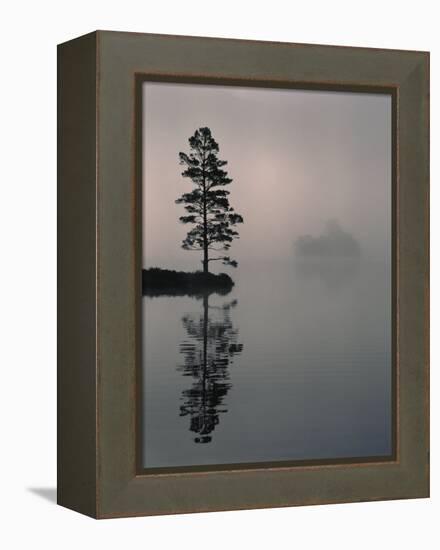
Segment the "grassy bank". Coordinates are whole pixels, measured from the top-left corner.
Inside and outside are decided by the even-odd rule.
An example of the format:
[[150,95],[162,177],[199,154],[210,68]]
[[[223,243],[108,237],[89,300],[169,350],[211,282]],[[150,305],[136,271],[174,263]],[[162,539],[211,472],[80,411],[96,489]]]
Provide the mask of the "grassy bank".
[[147,270],[142,270],[142,291],[143,295],[153,296],[168,295],[172,296],[187,295],[201,295],[215,292],[221,294],[226,294],[231,290],[234,284],[230,276],[224,273],[218,274],[208,273],[206,274],[200,271],[194,272],[188,272],[169,270],[157,268],[151,268]]

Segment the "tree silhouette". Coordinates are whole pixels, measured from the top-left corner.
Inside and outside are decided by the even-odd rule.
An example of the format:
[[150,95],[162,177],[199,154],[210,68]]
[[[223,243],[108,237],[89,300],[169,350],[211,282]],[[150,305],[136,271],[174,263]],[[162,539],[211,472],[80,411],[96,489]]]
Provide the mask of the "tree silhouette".
[[242,352],[244,345],[238,342],[238,330],[234,328],[229,312],[238,304],[235,300],[220,307],[209,307],[208,296],[206,293],[203,297],[203,311],[201,315],[185,315],[182,320],[187,333],[188,338],[181,343],[180,350],[184,357],[184,364],[178,367],[179,371],[193,379],[192,386],[182,392],[182,403],[180,407],[180,416],[190,416],[190,430],[198,435],[193,439],[197,443],[209,443],[212,438],[211,434],[219,421],[219,415],[228,411],[223,402],[231,386],[229,379],[229,367],[234,357]]
[[182,242],[182,248],[186,250],[195,250],[203,252],[203,273],[209,273],[209,262],[221,260],[224,265],[237,266],[237,262],[226,255],[210,257],[210,251],[225,252],[229,250],[232,240],[239,237],[235,227],[238,223],[243,223],[243,218],[230,206],[228,196],[230,192],[224,188],[233,181],[223,168],[228,162],[218,159],[219,146],[212,136],[211,131],[208,127],[202,127],[195,131],[194,135],[189,138],[190,154],[179,152],[180,163],[186,167],[181,176],[191,179],[195,187],[191,192],[185,193],[176,200],[176,204],[183,204],[187,214],[179,218],[182,223],[193,225]]

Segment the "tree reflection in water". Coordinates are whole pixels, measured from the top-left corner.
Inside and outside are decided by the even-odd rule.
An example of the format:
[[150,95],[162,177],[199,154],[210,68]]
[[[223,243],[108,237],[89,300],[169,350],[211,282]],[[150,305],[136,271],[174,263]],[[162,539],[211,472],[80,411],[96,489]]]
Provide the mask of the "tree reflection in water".
[[233,363],[233,358],[242,351],[243,345],[238,342],[238,329],[234,328],[231,318],[231,311],[237,304],[236,300],[220,306],[209,306],[209,295],[205,294],[203,298],[203,308],[201,314],[190,314],[183,316],[182,321],[188,336],[180,346],[180,351],[184,357],[184,363],[177,368],[185,376],[193,377],[192,386],[182,392],[180,411],[180,416],[190,416],[190,430],[198,435],[193,439],[197,443],[209,443],[212,438],[211,434],[219,422],[219,414],[227,412],[224,400],[231,386],[229,372],[229,365]]

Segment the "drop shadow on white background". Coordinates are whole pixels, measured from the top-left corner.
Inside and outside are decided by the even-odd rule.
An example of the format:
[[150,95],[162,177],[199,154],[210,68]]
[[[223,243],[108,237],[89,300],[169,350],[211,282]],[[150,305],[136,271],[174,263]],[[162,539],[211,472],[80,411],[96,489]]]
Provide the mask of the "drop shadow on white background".
[[49,487],[45,487],[37,488],[32,487],[27,489],[29,492],[34,494],[40,497],[53,504],[57,504],[57,492],[56,488]]

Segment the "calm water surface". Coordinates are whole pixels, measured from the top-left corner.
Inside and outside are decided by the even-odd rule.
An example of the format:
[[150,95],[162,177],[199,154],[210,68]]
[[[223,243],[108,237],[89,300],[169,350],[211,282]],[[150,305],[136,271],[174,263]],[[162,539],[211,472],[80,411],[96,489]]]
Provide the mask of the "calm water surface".
[[232,274],[236,284],[230,293],[223,296],[212,294],[208,297],[143,297],[143,462],[145,468],[269,461],[380,456],[391,454],[391,278],[389,265],[365,259],[298,260],[264,265],[241,264]]

